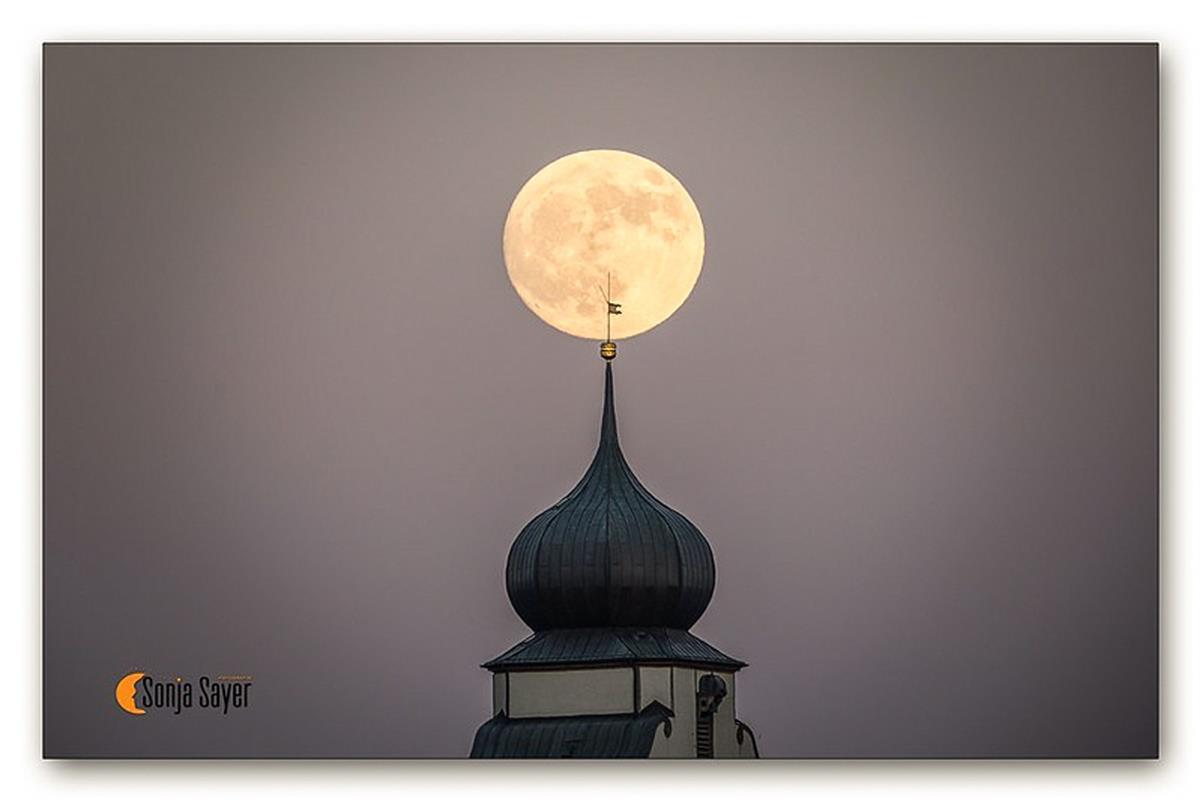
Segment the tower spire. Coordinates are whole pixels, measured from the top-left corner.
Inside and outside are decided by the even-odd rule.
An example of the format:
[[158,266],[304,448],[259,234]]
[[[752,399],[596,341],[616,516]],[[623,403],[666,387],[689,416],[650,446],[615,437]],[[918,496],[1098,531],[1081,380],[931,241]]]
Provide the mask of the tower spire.
[[600,449],[613,448],[619,448],[615,412],[612,365],[610,360],[605,366],[605,385],[600,437]]
[[507,592],[516,612],[534,630],[599,627],[655,627],[686,631],[703,613],[712,595],[717,575],[711,549],[703,534],[688,520],[653,496],[634,475],[618,444],[612,364],[605,364],[604,398],[598,446],[586,473],[564,498],[529,522],[512,545],[506,570]]

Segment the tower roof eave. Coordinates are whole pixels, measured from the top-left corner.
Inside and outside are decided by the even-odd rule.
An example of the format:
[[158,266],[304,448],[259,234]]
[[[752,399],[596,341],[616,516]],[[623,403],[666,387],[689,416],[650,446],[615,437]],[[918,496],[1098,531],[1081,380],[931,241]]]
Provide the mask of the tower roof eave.
[[572,666],[595,667],[610,665],[651,664],[669,664],[729,671],[736,671],[746,666],[745,662],[732,658],[688,631],[665,628],[575,628],[539,631],[482,666],[494,672],[563,668]]

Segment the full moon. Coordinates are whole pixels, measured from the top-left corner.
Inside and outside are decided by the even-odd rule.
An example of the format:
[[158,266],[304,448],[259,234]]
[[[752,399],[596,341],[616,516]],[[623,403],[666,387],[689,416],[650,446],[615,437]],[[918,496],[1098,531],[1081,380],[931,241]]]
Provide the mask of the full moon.
[[620,304],[620,313],[611,316],[612,340],[627,338],[645,332],[670,317],[688,297],[698,279],[704,254],[704,231],[699,211],[683,185],[661,166],[641,156],[618,150],[589,150],[566,155],[543,167],[520,189],[509,210],[503,233],[503,252],[510,281],[527,307],[552,327],[578,337],[598,340],[606,338],[607,300]]

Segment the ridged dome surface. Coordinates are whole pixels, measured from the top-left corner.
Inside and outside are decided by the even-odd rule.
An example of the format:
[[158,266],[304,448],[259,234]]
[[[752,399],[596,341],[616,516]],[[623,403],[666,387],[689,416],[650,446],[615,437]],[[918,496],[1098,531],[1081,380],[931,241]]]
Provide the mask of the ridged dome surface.
[[655,498],[636,478],[620,450],[616,428],[611,364],[607,364],[600,440],[597,452],[583,478],[565,498],[527,523],[509,552],[506,573],[507,593],[516,612],[534,630],[589,627],[661,627],[687,630],[703,613],[714,591],[716,572],[712,551],[703,535],[690,521]]

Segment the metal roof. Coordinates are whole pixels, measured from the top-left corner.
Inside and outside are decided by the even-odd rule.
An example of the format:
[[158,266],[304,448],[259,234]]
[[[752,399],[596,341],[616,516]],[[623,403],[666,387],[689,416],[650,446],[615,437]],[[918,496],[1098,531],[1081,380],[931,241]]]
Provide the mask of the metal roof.
[[599,445],[590,466],[576,487],[558,503],[535,517],[515,539],[507,561],[506,586],[513,608],[532,629],[591,627],[662,627],[686,630],[702,615],[712,595],[717,575],[711,548],[699,530],[682,515],[662,503],[641,484],[626,461],[619,446],[614,408],[612,366],[606,363],[604,402]]
[[734,670],[746,666],[745,662],[730,657],[687,631],[663,628],[574,628],[538,632],[481,666],[496,672],[525,669],[576,666],[599,666],[605,664],[666,663]]
[[665,722],[669,725],[670,711],[655,701],[637,714],[597,715],[566,717],[548,717],[511,719],[501,714],[484,723],[476,732],[470,758],[648,758],[658,728]]

